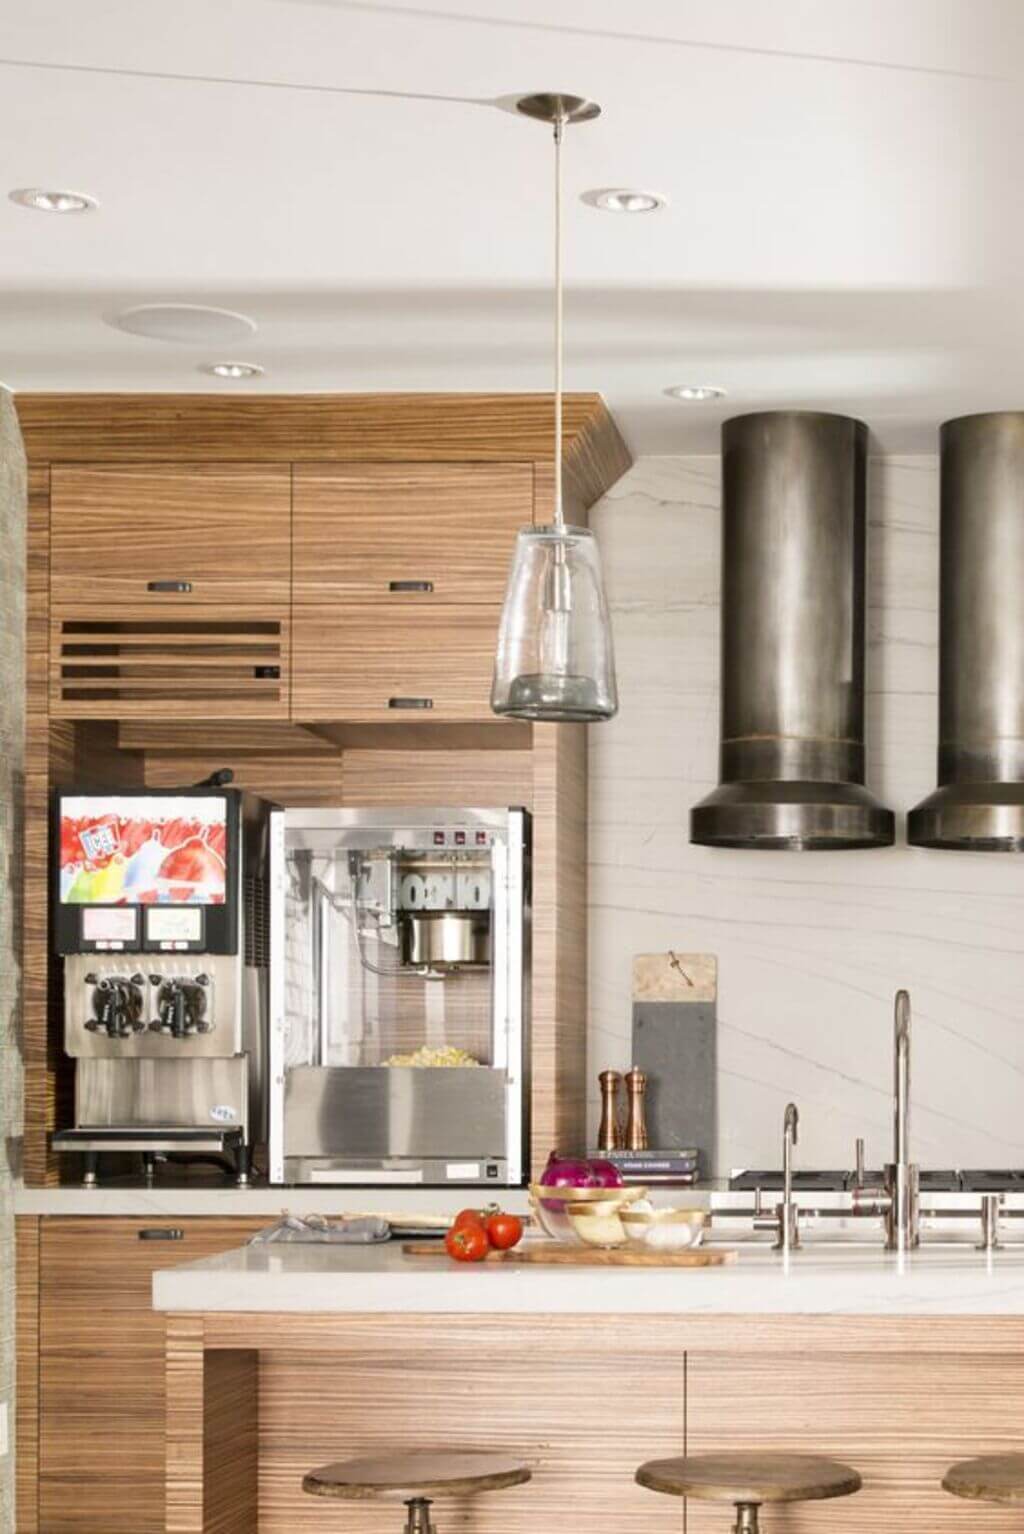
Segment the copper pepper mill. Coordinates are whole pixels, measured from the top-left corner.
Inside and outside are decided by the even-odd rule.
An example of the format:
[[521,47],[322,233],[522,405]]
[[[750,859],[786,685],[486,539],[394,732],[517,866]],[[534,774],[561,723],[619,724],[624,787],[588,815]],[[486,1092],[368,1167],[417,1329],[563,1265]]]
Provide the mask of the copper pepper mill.
[[624,1148],[624,1136],[620,1112],[619,1099],[623,1076],[616,1070],[605,1070],[599,1074],[599,1082],[602,1098],[602,1113],[598,1141],[598,1149],[604,1152],[618,1150]]
[[628,1113],[625,1140],[625,1148],[632,1151],[644,1150],[648,1148],[648,1138],[645,1113],[645,1096],[647,1085],[647,1076],[637,1066],[633,1066],[624,1076],[628,1102]]

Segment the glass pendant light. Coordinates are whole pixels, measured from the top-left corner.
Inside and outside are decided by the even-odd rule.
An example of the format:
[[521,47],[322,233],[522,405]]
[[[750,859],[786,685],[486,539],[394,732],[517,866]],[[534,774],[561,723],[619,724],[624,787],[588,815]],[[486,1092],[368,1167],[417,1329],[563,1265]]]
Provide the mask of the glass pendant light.
[[589,529],[565,524],[563,509],[562,390],[561,148],[564,126],[593,119],[601,110],[595,103],[559,93],[525,97],[517,103],[520,113],[553,124],[555,153],[555,346],[554,515],[552,524],[525,528],[518,533],[499,630],[491,697],[492,710],[497,714],[536,721],[586,723],[613,718],[618,706],[611,632],[596,541]]

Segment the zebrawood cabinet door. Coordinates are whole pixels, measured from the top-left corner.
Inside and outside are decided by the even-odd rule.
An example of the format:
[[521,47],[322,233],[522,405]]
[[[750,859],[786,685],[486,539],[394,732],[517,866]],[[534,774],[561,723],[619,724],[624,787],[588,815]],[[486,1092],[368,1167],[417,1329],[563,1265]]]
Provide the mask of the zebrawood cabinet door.
[[291,518],[291,469],[289,464],[202,464],[54,465],[51,471],[51,601],[56,606],[102,604],[111,620],[117,616],[115,603],[144,603],[161,611],[187,609],[197,604],[225,602],[275,606],[286,616],[290,597]]
[[397,464],[356,465],[296,464],[294,471],[294,599],[297,605],[356,600],[421,609],[442,603],[501,604],[517,529],[533,521],[534,465],[525,463]]
[[53,609],[50,627],[50,713],[52,718],[286,720],[289,711],[290,631],[288,608],[250,608],[241,605],[196,605],[178,613],[131,603],[109,607],[81,604]]
[[39,1534],[159,1534],[164,1528],[164,1319],[149,1304],[153,1271],[239,1246],[268,1220],[234,1218],[144,1220],[100,1217],[46,1217],[40,1222],[40,1451]]
[[390,611],[364,603],[345,607],[296,607],[294,615],[292,696],[294,720],[408,721],[440,721],[493,720],[489,700],[500,607],[450,604],[420,612],[404,606]]

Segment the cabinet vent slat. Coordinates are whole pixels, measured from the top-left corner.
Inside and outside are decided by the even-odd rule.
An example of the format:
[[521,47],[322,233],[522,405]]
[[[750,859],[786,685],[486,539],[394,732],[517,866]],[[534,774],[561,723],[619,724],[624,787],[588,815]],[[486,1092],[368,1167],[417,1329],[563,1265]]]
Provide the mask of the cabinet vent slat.
[[[159,652],[141,654],[134,652],[124,656],[114,649],[89,652],[69,651],[66,646],[62,648],[61,667],[65,673],[76,670],[90,671],[99,665],[108,668],[115,664],[121,673],[160,670],[181,674],[179,669],[185,662],[181,655],[162,647]],[[217,646],[212,654],[189,652],[186,661],[190,669],[214,670],[243,676],[254,667],[273,667],[280,664],[280,649],[263,649],[238,655]]]
[[113,645],[125,650],[161,647],[173,642],[175,649],[208,648],[218,645],[240,650],[261,649],[273,644],[280,631],[280,624],[260,624],[245,632],[233,632],[228,626],[221,632],[211,625],[203,626],[201,632],[179,632],[180,625],[157,626],[139,623],[129,631],[120,632],[106,629],[92,631],[85,624],[65,622],[61,625],[63,649],[78,649]]
[[89,717],[158,716],[169,713],[200,716],[214,709],[225,717],[277,717],[287,710],[287,626],[283,620],[210,617],[197,612],[189,616],[122,618],[81,617],[57,619],[54,626],[52,664],[54,712],[70,716]]

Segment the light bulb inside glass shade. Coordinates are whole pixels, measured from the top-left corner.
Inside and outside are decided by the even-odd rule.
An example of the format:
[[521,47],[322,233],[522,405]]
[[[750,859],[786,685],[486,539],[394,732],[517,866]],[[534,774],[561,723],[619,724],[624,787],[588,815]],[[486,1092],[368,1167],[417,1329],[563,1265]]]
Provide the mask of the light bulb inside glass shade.
[[561,530],[548,526],[519,531],[500,625],[491,698],[492,710],[498,714],[538,721],[587,723],[613,718],[618,706],[612,643],[597,544],[588,529],[568,526]]

